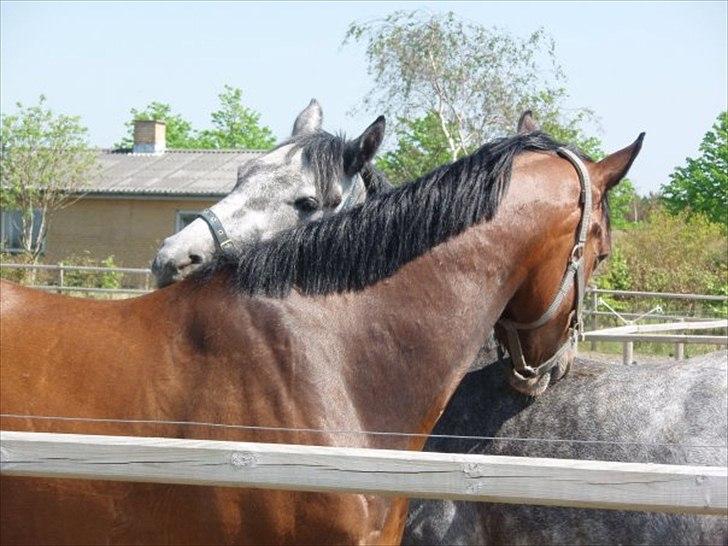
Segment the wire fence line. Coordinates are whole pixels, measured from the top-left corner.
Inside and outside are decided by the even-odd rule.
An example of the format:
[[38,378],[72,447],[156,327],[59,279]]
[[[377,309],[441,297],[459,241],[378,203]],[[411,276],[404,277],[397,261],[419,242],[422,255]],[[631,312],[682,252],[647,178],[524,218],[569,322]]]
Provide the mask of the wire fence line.
[[648,448],[663,447],[689,450],[694,449],[705,449],[728,450],[728,445],[699,445],[668,443],[656,443],[627,441],[562,438],[546,438],[524,437],[442,434],[410,433],[394,431],[380,431],[345,429],[328,429],[234,424],[207,422],[147,419],[95,418],[2,413],[0,418],[9,419],[100,424],[159,425],[179,426],[273,432],[311,433],[334,435],[345,435],[428,438],[480,441],[508,441],[538,443],[580,444],[597,445],[610,445],[640,447]]

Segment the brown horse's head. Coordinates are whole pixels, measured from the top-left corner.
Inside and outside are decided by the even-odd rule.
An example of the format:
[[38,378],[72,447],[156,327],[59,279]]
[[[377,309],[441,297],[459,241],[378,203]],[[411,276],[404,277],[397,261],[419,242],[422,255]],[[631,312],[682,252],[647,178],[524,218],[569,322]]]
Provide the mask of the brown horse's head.
[[[496,337],[510,351],[513,362],[509,380],[515,389],[530,395],[540,395],[548,386],[551,380],[558,380],[567,372],[576,355],[576,343],[581,327],[580,299],[589,278],[599,263],[610,255],[611,245],[608,199],[609,191],[623,179],[641,148],[644,132],[631,145],[595,163],[582,156],[572,159],[562,155],[572,166],[563,160],[551,162],[553,172],[546,177],[558,184],[575,184],[574,179],[578,179],[579,163],[585,168],[584,182],[590,184],[591,199],[582,199],[578,210],[572,200],[563,203],[563,210],[557,211],[557,217],[563,218],[538,246],[531,250],[524,264],[525,278],[508,304],[496,328]],[[528,111],[519,120],[518,131],[524,133],[539,130]],[[586,240],[579,245],[580,230]],[[565,163],[570,170],[563,171]],[[568,173],[568,183],[563,173]]]

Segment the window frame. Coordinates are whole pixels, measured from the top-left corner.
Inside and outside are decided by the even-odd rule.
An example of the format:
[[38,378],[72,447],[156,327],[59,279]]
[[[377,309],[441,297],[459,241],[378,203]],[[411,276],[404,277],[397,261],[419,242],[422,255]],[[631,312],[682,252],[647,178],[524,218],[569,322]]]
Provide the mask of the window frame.
[[[15,247],[8,246],[12,241],[9,236],[12,234],[11,224],[14,214],[19,216],[20,212],[18,209],[6,209],[4,208],[0,210],[0,252],[11,254],[21,254],[27,250],[19,246]],[[44,254],[46,250],[47,237],[44,237],[40,246],[40,255]],[[40,209],[35,209],[33,214],[40,215],[41,213]],[[40,234],[36,233],[34,238],[38,238]],[[15,226],[17,230],[20,227]]]
[[[200,216],[201,210],[177,209],[175,216],[175,233],[177,233],[183,229],[198,217]],[[189,222],[183,225],[183,216],[187,216],[194,216],[195,218]]]

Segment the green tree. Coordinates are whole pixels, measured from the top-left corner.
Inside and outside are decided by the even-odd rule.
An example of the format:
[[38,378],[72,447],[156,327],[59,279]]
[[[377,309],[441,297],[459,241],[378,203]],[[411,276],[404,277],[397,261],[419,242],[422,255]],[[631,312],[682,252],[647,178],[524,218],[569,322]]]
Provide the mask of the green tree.
[[20,245],[21,251],[30,263],[37,263],[40,256],[52,213],[71,203],[80,196],[91,175],[95,172],[96,160],[94,151],[88,147],[87,130],[81,123],[79,117],[53,113],[46,105],[46,99],[42,94],[36,105],[26,107],[17,102],[17,113],[2,116],[0,124],[0,206],[7,211],[14,210],[19,211]]
[[242,102],[242,90],[225,85],[223,92],[219,94],[219,109],[211,114],[212,129],[198,131],[193,128],[191,123],[172,111],[170,104],[152,102],[141,110],[133,108],[131,112],[131,119],[126,124],[127,134],[115,147],[120,148],[131,148],[133,143],[134,120],[151,120],[164,121],[166,125],[166,146],[172,149],[221,149],[225,148],[268,149],[274,145],[275,139],[269,127],[260,124],[260,114],[244,106]]
[[244,106],[242,100],[242,89],[225,85],[223,92],[218,95],[220,103],[219,109],[211,114],[213,129],[202,131],[198,138],[200,148],[237,148],[261,150],[270,149],[275,143],[275,139],[269,127],[260,125],[260,114]]
[[415,179],[429,172],[439,166],[451,162],[451,156],[446,138],[440,126],[440,122],[433,111],[423,117],[412,120],[401,120],[396,129],[397,144],[395,149],[381,155],[376,161],[377,167],[384,171],[392,183],[398,184]]
[[[561,119],[564,109],[560,107],[566,97],[563,73],[556,59],[554,41],[541,29],[524,39],[515,37],[503,30],[462,22],[452,13],[431,15],[423,12],[407,12],[397,11],[382,20],[351,24],[343,43],[365,43],[369,72],[376,84],[362,101],[366,109],[387,113],[395,121],[395,131],[399,136],[413,133],[420,128],[408,124],[407,120],[422,120],[429,126],[433,120],[437,120],[450,160],[454,160],[494,137],[512,132],[518,118],[525,109],[538,110],[544,118],[552,115]],[[591,116],[588,110],[576,110],[580,116]]]
[[166,128],[166,144],[168,148],[178,149],[195,148],[197,143],[191,123],[181,117],[180,115],[173,112],[169,104],[153,101],[141,110],[134,108],[130,110],[131,118],[125,125],[127,129],[127,134],[120,142],[115,145],[118,148],[131,148],[133,143],[134,120],[153,120],[165,122]]
[[722,224],[724,229],[728,229],[728,111],[721,112],[711,129],[706,133],[699,148],[701,155],[697,158],[687,158],[685,166],[676,168],[670,177],[670,181],[661,187],[663,200],[668,210],[675,213],[685,210],[705,214],[711,221]]
[[[394,149],[383,154],[377,160],[377,167],[384,171],[392,183],[397,184],[413,180],[450,161],[451,159],[446,138],[441,128],[435,112],[430,112],[426,116],[412,120],[401,120],[396,129],[397,144]],[[557,140],[574,145],[597,161],[605,156],[600,139],[586,135],[581,126],[588,114],[582,113],[570,119],[565,123],[560,123],[556,112],[552,109],[542,123],[542,129]],[[640,202],[632,181],[625,179],[611,191],[609,196],[612,224],[615,229],[623,229],[638,219],[634,213],[635,205]],[[515,129],[514,121],[511,131]]]

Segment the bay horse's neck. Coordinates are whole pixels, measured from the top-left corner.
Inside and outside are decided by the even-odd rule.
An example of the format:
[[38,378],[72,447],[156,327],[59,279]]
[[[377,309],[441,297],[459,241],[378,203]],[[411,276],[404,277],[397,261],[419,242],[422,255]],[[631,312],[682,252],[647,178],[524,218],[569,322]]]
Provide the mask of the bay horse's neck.
[[[352,370],[352,382],[363,410],[360,415],[365,429],[429,434],[463,376],[490,335],[492,328],[519,283],[516,268],[521,245],[515,243],[504,249],[501,227],[497,222],[474,227],[407,265],[395,276],[374,286],[346,302],[342,311],[354,308],[359,322],[368,326],[356,329],[356,338],[351,340],[354,347],[366,347],[371,357],[366,359],[369,365]],[[372,438],[371,442],[379,447],[422,449],[426,438],[420,436],[394,442],[390,439]]]
[[[201,339],[228,339],[223,354],[200,343],[198,360],[213,354],[216,363],[224,361],[243,370],[228,376],[239,388],[241,412],[234,420],[251,424],[307,428],[429,433],[517,286],[520,255],[530,235],[523,233],[516,237],[508,231],[507,211],[490,222],[474,226],[402,267],[395,275],[357,292],[310,297],[294,292],[284,299],[235,297],[222,279],[200,290],[197,298],[188,298],[195,326],[187,329]],[[423,447],[425,438],[372,436],[313,438],[298,436],[295,441],[417,449]],[[222,385],[195,385],[193,390],[222,388]],[[240,339],[229,338],[239,331]]]

